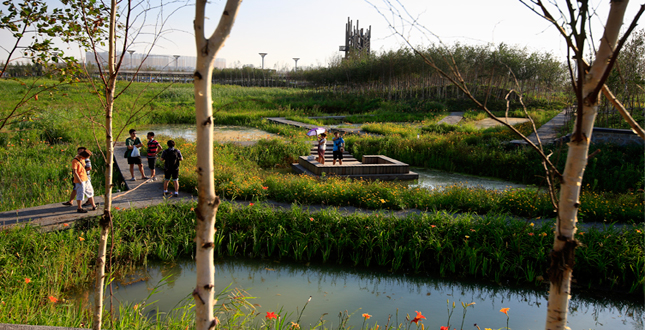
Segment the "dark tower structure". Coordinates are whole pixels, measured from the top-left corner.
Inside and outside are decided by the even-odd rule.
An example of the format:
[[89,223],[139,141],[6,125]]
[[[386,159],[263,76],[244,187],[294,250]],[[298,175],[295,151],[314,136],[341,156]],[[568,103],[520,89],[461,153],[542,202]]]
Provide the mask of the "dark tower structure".
[[346,28],[345,45],[340,47],[339,51],[345,51],[345,58],[349,58],[351,55],[356,54],[359,56],[370,53],[371,25],[365,32],[363,29],[359,29],[359,21],[357,20],[355,28],[349,17],[348,18],[348,22],[346,24]]

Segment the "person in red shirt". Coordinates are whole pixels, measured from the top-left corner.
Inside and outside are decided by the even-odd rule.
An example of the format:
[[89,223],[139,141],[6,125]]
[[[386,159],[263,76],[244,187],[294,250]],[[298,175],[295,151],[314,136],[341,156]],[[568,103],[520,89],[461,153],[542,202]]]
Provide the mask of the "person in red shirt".
[[148,132],[147,135],[148,142],[147,143],[147,156],[149,168],[151,172],[151,180],[156,182],[156,172],[155,168],[156,164],[156,158],[158,154],[162,152],[162,148],[158,141],[155,140],[155,136],[154,132]]

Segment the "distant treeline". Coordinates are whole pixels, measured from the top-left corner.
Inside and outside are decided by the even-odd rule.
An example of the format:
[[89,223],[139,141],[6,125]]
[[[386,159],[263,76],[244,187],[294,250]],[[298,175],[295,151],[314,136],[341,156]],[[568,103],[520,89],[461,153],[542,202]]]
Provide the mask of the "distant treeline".
[[[555,93],[561,93],[567,77],[563,63],[550,54],[541,52],[530,52],[524,49],[501,44],[495,48],[490,47],[456,44],[448,48],[434,46],[421,50],[422,54],[446,72],[452,72],[447,63],[454,63],[473,94],[481,96],[488,94],[494,99],[504,99],[511,89],[523,92],[525,97],[535,97],[548,98]],[[321,68],[299,72],[303,79],[316,86],[327,86],[342,85],[353,90],[358,90],[363,93],[379,95],[387,99],[394,99],[415,97],[430,98],[439,100],[464,98],[463,94],[458,90],[445,78],[438,74],[424,61],[423,57],[409,49],[401,49],[396,51],[392,51],[339,61],[326,68]]]

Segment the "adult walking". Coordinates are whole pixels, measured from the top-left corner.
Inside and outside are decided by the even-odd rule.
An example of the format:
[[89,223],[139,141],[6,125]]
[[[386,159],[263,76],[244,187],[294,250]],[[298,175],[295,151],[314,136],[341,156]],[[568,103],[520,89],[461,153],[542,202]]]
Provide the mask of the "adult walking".
[[125,158],[127,158],[130,170],[131,177],[130,181],[136,181],[134,174],[134,165],[137,165],[141,174],[141,180],[149,179],[145,175],[141,159],[140,151],[139,150],[143,145],[140,139],[136,135],[136,129],[130,129],[129,132],[130,136],[125,141],[127,149],[125,154]]
[[169,193],[168,190],[168,185],[169,181],[173,181],[175,190],[172,196],[178,197],[179,186],[178,177],[179,171],[180,161],[183,161],[183,157],[179,149],[175,149],[175,142],[172,140],[167,141],[168,149],[164,150],[161,156],[162,161],[164,161],[164,191],[163,196],[165,196]]
[[[70,196],[69,201],[62,203],[62,205],[68,206],[72,206],[75,199],[77,195],[75,179],[73,171],[72,172],[72,185],[73,189]],[[86,158],[85,159],[85,168],[87,175],[87,177],[91,185],[91,179],[90,172],[92,169],[91,162],[89,158],[90,157]],[[82,152],[88,149],[85,147],[78,147],[77,150],[77,157]],[[92,205],[89,201],[82,205],[87,206]]]
[[78,213],[87,213],[88,211],[82,208],[82,201],[85,196],[88,196],[88,201],[92,206],[92,210],[96,210],[97,206],[94,202],[94,191],[90,181],[89,180],[85,166],[85,160],[90,158],[92,154],[89,150],[84,150],[77,155],[72,161],[72,170],[74,177],[75,188],[76,192],[77,210]]

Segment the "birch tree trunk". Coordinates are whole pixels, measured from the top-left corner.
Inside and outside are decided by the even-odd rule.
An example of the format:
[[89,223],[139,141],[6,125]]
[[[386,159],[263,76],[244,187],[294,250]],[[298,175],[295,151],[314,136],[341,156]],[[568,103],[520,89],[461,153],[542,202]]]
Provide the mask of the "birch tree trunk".
[[116,84],[116,70],[115,66],[116,58],[116,15],[117,5],[116,0],[111,0],[109,31],[108,41],[109,45],[108,58],[108,70],[109,78],[106,88],[105,118],[106,142],[106,156],[105,185],[104,212],[101,218],[100,223],[101,230],[96,267],[95,307],[93,329],[96,330],[101,330],[102,320],[103,302],[105,275],[105,263],[106,257],[107,241],[112,222],[111,206],[112,202],[113,162],[114,147],[112,139],[112,120],[114,100],[114,92]]
[[577,82],[582,84],[582,115],[577,118],[578,123],[574,129],[572,140],[569,144],[569,149],[561,186],[558,217],[556,225],[556,234],[549,273],[551,283],[548,302],[546,326],[547,330],[566,329],[568,304],[570,295],[571,276],[574,264],[574,251],[578,244],[574,237],[576,227],[580,193],[584,171],[587,163],[588,150],[599,102],[599,88],[604,83],[601,79],[606,70],[616,45],[618,36],[628,2],[628,0],[613,0],[602,39],[593,64],[588,74],[584,75],[584,81]]
[[228,0],[217,27],[213,34],[206,40],[204,26],[206,0],[196,0],[196,14],[194,24],[197,58],[196,70],[194,74],[194,86],[197,132],[196,150],[197,154],[198,196],[198,204],[196,210],[196,266],[197,272],[196,287],[193,292],[196,306],[196,330],[205,330],[214,328],[217,324],[217,319],[213,317],[214,299],[214,239],[216,214],[220,201],[215,192],[214,185],[213,162],[213,135],[211,82],[214,62],[217,53],[229,35],[242,0]]

